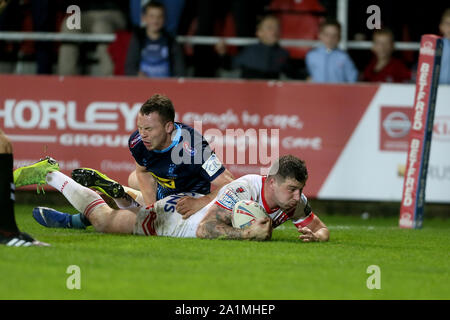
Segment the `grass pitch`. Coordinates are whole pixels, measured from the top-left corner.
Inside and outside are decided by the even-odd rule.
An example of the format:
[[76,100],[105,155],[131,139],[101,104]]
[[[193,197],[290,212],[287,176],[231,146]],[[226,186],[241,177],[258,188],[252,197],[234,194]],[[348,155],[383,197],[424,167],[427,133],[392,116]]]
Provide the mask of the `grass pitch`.
[[[330,229],[332,239],[327,243],[301,243],[296,238],[298,234],[293,225],[288,222],[273,231],[273,241],[265,242],[190,239],[98,234],[91,227],[86,231],[62,229],[47,229],[36,223],[31,215],[32,206],[16,205],[16,219],[20,229],[53,246],[46,248],[20,248],[0,247],[0,299],[174,299],[179,300],[208,299],[273,299],[278,300],[329,299],[450,299],[450,220],[426,219],[422,230],[404,230],[397,227],[397,218],[371,218],[365,221],[358,217],[338,216],[320,216]],[[65,273],[70,265],[79,265],[81,273],[81,289],[69,290],[65,284],[71,274]],[[379,265],[381,289],[368,289],[366,283],[371,274],[366,273],[370,265]],[[74,213],[72,208],[55,206],[56,209]]]

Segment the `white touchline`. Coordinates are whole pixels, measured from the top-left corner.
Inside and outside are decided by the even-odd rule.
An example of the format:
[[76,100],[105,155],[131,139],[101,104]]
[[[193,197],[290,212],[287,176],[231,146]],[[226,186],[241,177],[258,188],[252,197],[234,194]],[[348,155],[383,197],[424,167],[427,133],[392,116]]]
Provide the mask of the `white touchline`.
[[36,135],[8,135],[9,139],[14,142],[39,142],[56,143],[57,141],[57,136]]

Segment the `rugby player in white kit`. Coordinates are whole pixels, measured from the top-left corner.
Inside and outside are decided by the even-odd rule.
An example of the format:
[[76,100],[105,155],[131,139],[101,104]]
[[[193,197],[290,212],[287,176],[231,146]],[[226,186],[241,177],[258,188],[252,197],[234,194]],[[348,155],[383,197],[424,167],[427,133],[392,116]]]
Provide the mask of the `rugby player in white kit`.
[[[306,198],[302,193],[308,176],[305,163],[301,160],[291,155],[280,157],[271,168],[267,177],[256,175],[246,175],[222,187],[216,198],[203,208],[190,216],[183,216],[177,212],[175,208],[177,200],[186,195],[185,193],[169,196],[155,202],[152,206],[117,210],[109,207],[101,197],[94,191],[82,186],[60,172],[54,170],[54,166],[45,173],[39,172],[34,182],[39,183],[45,182],[61,192],[73,206],[88,218],[97,231],[107,233],[121,233],[176,237],[186,237],[267,240],[271,238],[272,229],[290,219],[302,234],[299,238],[305,242],[314,241],[327,241],[329,237],[329,230],[317,216],[313,214]],[[270,218],[258,219],[250,227],[243,229],[232,228],[231,217],[234,205],[241,200],[254,200],[263,206]],[[30,171],[27,175],[27,183],[30,184]],[[198,197],[203,195],[191,193],[190,196]],[[45,219],[45,208],[42,208],[43,219]],[[15,181],[17,185],[22,185],[19,181]],[[34,169],[31,165],[29,171]],[[22,168],[23,172],[28,168]]]

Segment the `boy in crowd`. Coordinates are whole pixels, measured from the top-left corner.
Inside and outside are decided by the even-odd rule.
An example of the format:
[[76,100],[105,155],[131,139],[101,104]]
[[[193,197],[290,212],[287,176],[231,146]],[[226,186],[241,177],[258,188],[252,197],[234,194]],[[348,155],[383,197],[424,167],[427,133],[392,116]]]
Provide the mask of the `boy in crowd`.
[[310,80],[314,82],[329,83],[352,82],[356,82],[358,77],[358,72],[348,53],[337,48],[340,40],[341,27],[338,21],[332,20],[327,20],[319,26],[319,39],[322,43],[320,46],[308,52],[306,56],[306,65]]
[[[278,19],[272,15],[268,15],[261,19],[257,26],[256,35],[259,41],[257,44],[247,46],[232,60],[232,69],[240,69],[241,73],[241,78],[250,79],[279,79],[282,73],[288,74],[290,71],[288,65],[289,57],[289,53],[279,45],[280,31],[280,25]],[[225,68],[229,67],[230,63],[227,59],[225,42],[221,41],[216,46],[216,50],[225,62],[223,64]]]
[[386,29],[375,30],[373,34],[373,41],[372,52],[374,53],[374,57],[365,69],[362,80],[372,82],[399,82],[397,83],[408,82],[411,78],[411,72],[400,59],[398,59],[392,56],[394,49],[394,35],[390,30]]
[[165,7],[161,4],[153,1],[144,6],[142,18],[146,27],[138,30],[132,36],[128,50],[125,66],[125,74],[131,76],[152,77],[150,78],[172,77],[183,76],[185,71],[184,64],[184,58],[182,50],[173,37],[166,32],[164,28],[164,23]]

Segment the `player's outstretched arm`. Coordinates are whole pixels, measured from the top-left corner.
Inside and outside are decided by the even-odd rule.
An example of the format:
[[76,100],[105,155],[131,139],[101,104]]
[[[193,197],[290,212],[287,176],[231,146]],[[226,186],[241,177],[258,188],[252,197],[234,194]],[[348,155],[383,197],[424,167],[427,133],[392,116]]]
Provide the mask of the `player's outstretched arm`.
[[206,215],[201,222],[197,230],[197,237],[201,238],[212,239],[218,238],[229,239],[267,240],[271,239],[272,229],[271,221],[269,218],[259,219],[251,226],[245,229],[237,229],[232,227],[231,220],[231,215],[229,211],[215,204],[213,204]]
[[329,231],[325,224],[323,223],[317,215],[314,215],[312,221],[304,227],[299,227],[298,230],[301,234],[298,238],[304,242],[308,242],[327,241],[329,240]]

